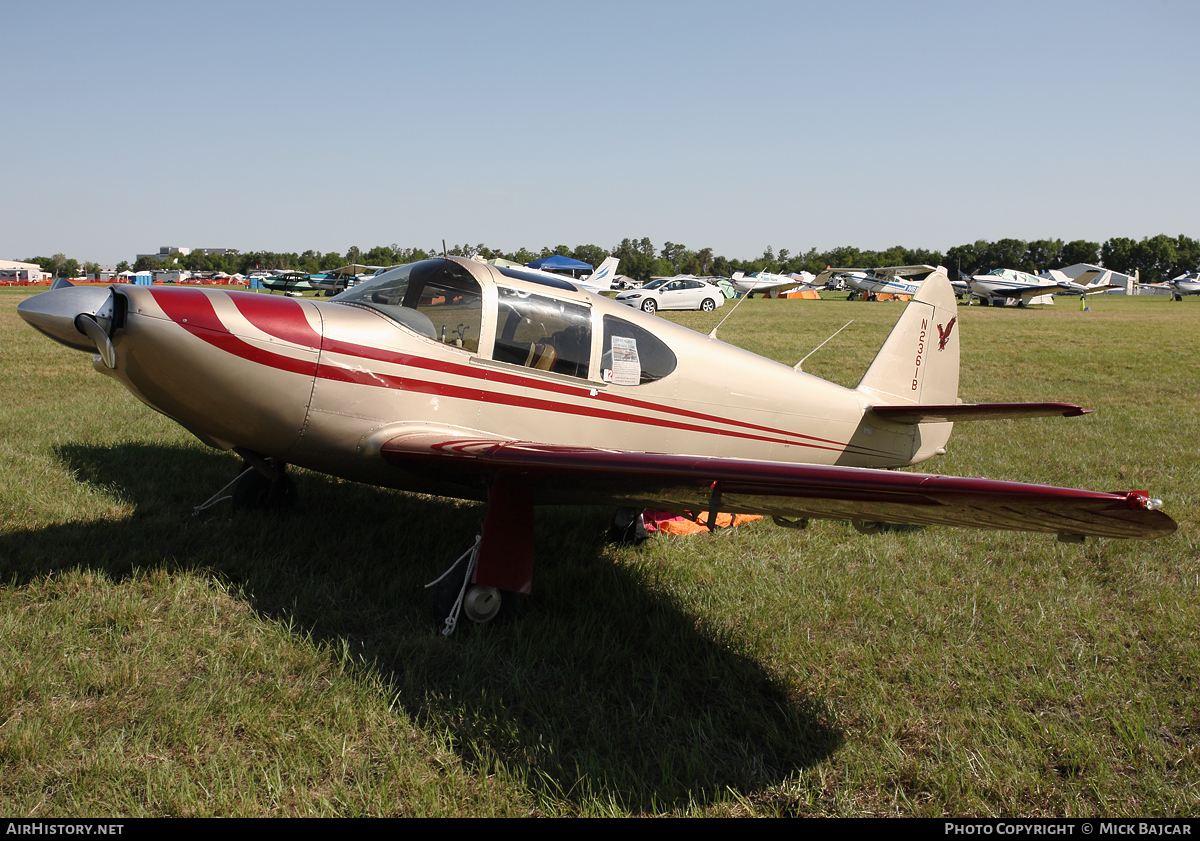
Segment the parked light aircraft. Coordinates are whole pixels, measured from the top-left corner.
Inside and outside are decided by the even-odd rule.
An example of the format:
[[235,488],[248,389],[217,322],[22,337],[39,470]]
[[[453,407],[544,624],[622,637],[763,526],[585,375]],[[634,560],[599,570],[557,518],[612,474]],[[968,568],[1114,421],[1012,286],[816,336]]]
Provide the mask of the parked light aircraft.
[[273,275],[263,273],[250,275],[251,280],[257,277],[264,287],[272,291],[301,292],[315,288],[310,284],[307,273],[293,270],[285,270]]
[[1200,278],[1196,272],[1189,271],[1177,277],[1158,284],[1137,284],[1143,287],[1166,289],[1171,291],[1173,300],[1182,302],[1184,295],[1200,295]]
[[1077,543],[1084,535],[1151,539],[1174,532],[1176,525],[1144,491],[1113,493],[892,471],[944,452],[954,421],[1083,414],[1083,409],[1062,403],[958,404],[960,346],[956,300],[943,272],[933,273],[907,307],[856,389],[842,387],[580,289],[570,282],[455,258],[438,258],[396,267],[327,300],[297,299],[196,287],[75,286],[63,281],[19,304],[21,318],[52,339],[93,354],[93,366],[213,447],[238,453],[249,465],[237,488],[284,484],[288,464],[377,485],[487,502],[482,531],[456,583],[457,605],[475,622],[495,616],[505,592],[530,592],[533,564],[533,514],[535,504],[604,504],[675,511],[768,514],[784,525],[803,526],[809,518],[846,519],[865,532],[869,521],[1046,532]]
[[[966,282],[971,294],[986,302],[999,298],[1018,300],[1018,306],[1026,306],[1032,299],[1045,295],[1067,292],[1079,294],[1094,294],[1119,287],[1113,284],[1106,284],[1099,280],[1088,284],[1075,283],[1059,272],[1052,272],[1047,276],[1038,276],[1012,269],[996,268],[984,275],[976,275]],[[1099,273],[1087,273],[1083,277],[1094,276]]]
[[617,276],[617,268],[619,264],[619,259],[609,254],[592,273],[582,278],[575,279],[559,274],[529,267],[499,258],[491,260],[486,260],[477,256],[471,259],[487,265],[517,269],[529,274],[553,280],[570,282],[588,291],[596,293],[614,290],[613,283]]
[[778,297],[780,293],[799,287],[808,288],[813,288],[812,283],[814,277],[811,273],[803,272],[792,275],[784,275],[762,271],[746,275],[741,272],[735,272],[730,280],[737,290],[751,297],[756,293],[761,293],[770,297]]
[[[864,298],[872,299],[880,293],[907,295],[911,296],[917,294],[926,277],[939,270],[944,276],[945,272],[944,268],[925,265],[893,266],[870,269],[856,268],[836,268],[828,267],[813,280],[814,287],[824,285],[831,277],[839,276],[858,293]],[[859,297],[852,291],[851,297]]]
[[339,292],[359,282],[384,268],[384,267],[353,263],[324,273],[322,277],[309,277],[309,282],[313,288],[324,291],[328,294]]

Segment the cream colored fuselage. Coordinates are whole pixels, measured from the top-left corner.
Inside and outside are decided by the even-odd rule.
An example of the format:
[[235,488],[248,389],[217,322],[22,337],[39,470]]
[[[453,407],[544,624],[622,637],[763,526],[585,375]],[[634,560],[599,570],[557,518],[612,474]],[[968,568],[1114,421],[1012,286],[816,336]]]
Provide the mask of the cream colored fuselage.
[[[117,365],[111,369],[97,361],[96,369],[116,377],[144,402],[178,421],[205,442],[224,449],[239,448],[345,478],[419,490],[429,485],[422,477],[401,472],[378,457],[383,443],[406,432],[439,431],[454,436],[483,436],[549,444],[785,462],[878,467],[900,466],[926,456],[917,425],[886,422],[868,415],[872,395],[836,385],[587,292],[546,288],[497,275],[489,266],[460,261],[480,282],[483,301],[477,348],[421,334],[375,310],[360,306],[211,290],[121,287],[127,302],[123,325],[112,333]],[[588,307],[592,318],[590,363],[586,379],[491,359],[496,338],[498,285]],[[678,358],[674,371],[659,380],[632,386],[605,382],[601,347],[603,315],[618,317],[655,334]]]

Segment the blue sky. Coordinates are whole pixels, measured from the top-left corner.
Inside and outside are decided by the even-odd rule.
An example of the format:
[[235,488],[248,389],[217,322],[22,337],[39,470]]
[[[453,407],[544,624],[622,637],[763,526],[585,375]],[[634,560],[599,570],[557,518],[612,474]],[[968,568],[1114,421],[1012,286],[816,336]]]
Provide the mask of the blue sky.
[[42,2],[0,4],[0,29],[12,36],[8,60],[0,63],[0,110],[14,128],[0,134],[7,200],[0,204],[0,258],[55,254],[109,264],[164,245],[293,251],[468,243],[506,249],[592,243],[608,248],[626,237],[678,242],[737,258],[756,258],[768,245],[796,252],[837,246],[946,248],[978,239],[1060,237],[1067,240],[1200,232],[1197,208],[1200,74],[1195,68],[1200,4],[1170,0],[1142,2],[689,3],[389,2]]

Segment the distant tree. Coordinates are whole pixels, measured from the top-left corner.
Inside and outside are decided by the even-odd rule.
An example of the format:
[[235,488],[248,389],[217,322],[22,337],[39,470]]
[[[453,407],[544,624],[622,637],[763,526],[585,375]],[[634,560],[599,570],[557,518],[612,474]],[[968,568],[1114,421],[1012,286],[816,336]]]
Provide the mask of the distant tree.
[[123,260],[116,264],[115,268],[118,273],[124,272],[129,270],[130,264],[126,261]]
[[934,266],[945,265],[945,259],[941,252],[921,249],[905,250],[902,262],[908,265],[929,265]]
[[346,259],[348,263],[356,263],[360,262],[361,250],[356,246],[351,246],[346,253]]
[[[394,248],[390,246],[381,246],[374,246],[373,248],[361,255],[360,262],[370,265],[381,266],[390,266],[397,262]],[[473,256],[474,250],[464,256]]]
[[608,252],[596,245],[590,244],[577,246],[570,254],[574,259],[590,264],[594,267],[599,265],[608,256]]
[[64,277],[63,272],[67,259],[63,253],[55,253],[50,259],[50,270],[54,278]]
[[1194,271],[1200,267],[1200,242],[1181,234],[1175,238],[1176,261],[1175,265],[1171,270],[1170,277],[1175,277],[1187,271]]
[[969,276],[979,273],[981,269],[981,254],[979,246],[981,242],[985,249],[987,244],[984,240],[976,243],[960,245],[950,248],[945,255],[945,263],[950,271]]
[[1144,281],[1159,282],[1172,276],[1172,271],[1176,265],[1177,257],[1174,239],[1163,234],[1142,239],[1133,250],[1134,265]]
[[862,257],[862,253],[857,248],[850,246],[845,246],[832,249],[824,253],[821,258],[827,266],[844,268],[865,267]]
[[882,252],[878,252],[873,259],[874,266],[904,265],[908,262],[906,258],[908,251],[903,246],[897,245]]
[[1137,244],[1134,240],[1122,237],[1114,237],[1106,241],[1101,248],[1101,259],[1103,267],[1118,272],[1128,274],[1134,270],[1134,250]]
[[1024,264],[1033,267],[1027,271],[1037,272],[1052,268],[1060,268],[1068,264],[1061,262],[1062,253],[1064,246],[1061,239],[1041,240],[1032,241],[1027,244]]
[[699,271],[702,276],[708,273],[710,265],[712,265],[714,254],[711,247],[706,247],[699,250],[696,254],[700,267]]
[[78,261],[73,258],[69,258],[64,261],[62,269],[62,277],[72,278],[80,276],[80,265]]
[[83,275],[99,276],[101,270],[99,265],[94,262],[85,262],[82,266]]
[[712,274],[725,277],[730,277],[734,270],[729,260],[723,256],[716,256],[713,259],[709,270]]
[[1080,240],[1075,240],[1064,245],[1060,257],[1061,267],[1069,266],[1081,263],[1096,265],[1100,262],[1100,247],[1099,243]]
[[668,241],[664,245],[660,253],[661,259],[667,262],[671,265],[673,272],[677,275],[680,271],[680,266],[687,251],[686,245],[673,243]]
[[534,253],[523,247],[514,252],[511,257],[512,261],[523,264],[527,264],[539,258],[539,254]]
[[990,244],[986,252],[984,259],[987,269],[1002,268],[1018,269],[1024,271],[1032,271],[1034,267],[1027,263],[1027,246],[1025,241],[1017,239],[1002,239]]

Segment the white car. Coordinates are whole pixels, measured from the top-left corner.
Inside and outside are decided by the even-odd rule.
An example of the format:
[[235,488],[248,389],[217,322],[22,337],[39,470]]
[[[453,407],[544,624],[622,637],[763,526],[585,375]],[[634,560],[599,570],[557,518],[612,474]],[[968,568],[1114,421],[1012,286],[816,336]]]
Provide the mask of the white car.
[[666,278],[653,280],[638,289],[622,292],[617,295],[615,300],[622,304],[641,309],[649,314],[659,310],[699,310],[710,312],[724,304],[725,296],[718,287],[697,279],[674,279]]

